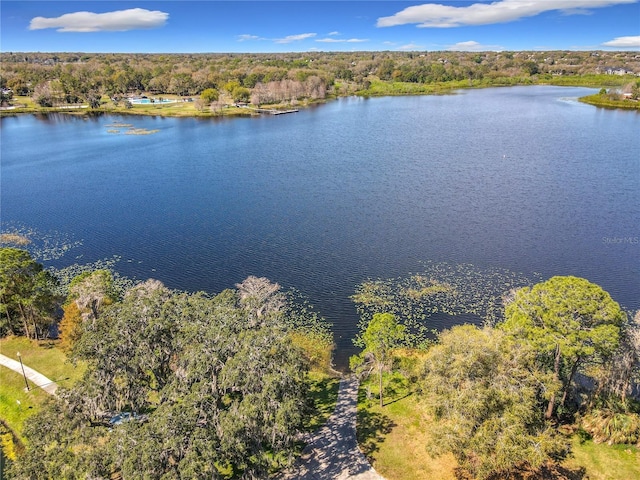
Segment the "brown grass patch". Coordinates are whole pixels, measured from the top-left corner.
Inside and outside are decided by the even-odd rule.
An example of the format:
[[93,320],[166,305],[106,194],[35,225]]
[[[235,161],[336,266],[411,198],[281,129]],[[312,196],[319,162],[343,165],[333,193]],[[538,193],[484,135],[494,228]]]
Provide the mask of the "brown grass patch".
[[20,246],[24,246],[30,244],[31,240],[25,236],[17,233],[2,233],[0,236],[0,243],[4,243],[16,245]]

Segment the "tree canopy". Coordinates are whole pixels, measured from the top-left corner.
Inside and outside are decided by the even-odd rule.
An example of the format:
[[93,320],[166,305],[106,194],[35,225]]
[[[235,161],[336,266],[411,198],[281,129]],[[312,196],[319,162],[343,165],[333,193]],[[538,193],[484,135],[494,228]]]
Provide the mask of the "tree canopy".
[[505,473],[520,467],[537,468],[549,460],[565,453],[567,448],[544,418],[539,403],[541,399],[557,390],[559,386],[551,374],[542,371],[535,365],[535,353],[532,349],[518,347],[513,338],[498,330],[488,327],[482,329],[469,325],[461,325],[441,333],[438,344],[428,350],[421,381],[422,397],[436,421],[433,427],[433,441],[426,447],[431,454],[453,453],[460,466],[477,478],[482,479],[497,473]]
[[562,84],[565,76],[581,75],[593,83],[590,77],[607,72],[605,66],[614,63],[623,64],[629,72],[628,79],[608,74],[608,84],[632,81],[632,72],[638,73],[640,63],[633,52],[581,51],[479,52],[430,51],[419,52],[310,52],[223,54],[150,54],[1,52],[0,59],[3,67],[0,82],[3,92],[2,102],[9,102],[17,96],[27,95],[43,106],[52,106],[85,100],[93,107],[98,107],[103,94],[115,99],[122,95],[145,92],[157,95],[200,95],[208,90],[226,91],[237,101],[254,101],[260,103],[324,98],[326,94],[353,94],[380,82],[435,85],[451,82],[478,85],[510,85],[522,83],[551,82]]
[[[562,396],[559,405],[564,406],[572,382],[579,368],[587,362],[597,362],[613,354],[619,344],[620,328],[626,317],[625,313],[606,291],[585,279],[571,276],[556,276],[544,282],[518,290],[513,299],[505,308],[505,319],[500,328],[529,343],[540,354],[540,361],[550,369],[562,384]],[[553,415],[556,407],[556,399],[553,395],[549,400],[546,415],[548,419]]]
[[53,314],[56,307],[58,299],[54,293],[55,278],[31,257],[29,253],[23,250],[12,248],[0,248],[0,334],[4,335],[8,333],[25,336],[36,339],[48,335],[48,329],[55,321]]
[[73,278],[68,287],[69,292],[63,308],[64,314],[59,326],[59,332],[61,340],[61,345],[64,350],[70,350],[79,338],[82,332],[82,322],[90,322],[96,320],[103,307],[112,304],[117,298],[112,274],[109,270],[101,269],[97,270],[84,272]]
[[[269,472],[286,464],[292,457],[297,436],[309,411],[307,376],[310,361],[305,351],[292,341],[292,334],[318,329],[318,325],[307,323],[278,291],[279,287],[265,279],[253,278],[239,285],[239,290],[226,290],[214,297],[201,293],[192,294],[172,291],[156,280],[148,280],[128,290],[120,301],[103,307],[99,316],[81,322],[81,334],[71,350],[71,360],[87,362],[88,367],[82,380],[70,390],[60,389],[54,404],[29,420],[24,432],[30,446],[22,459],[14,464],[14,472],[18,478],[44,475],[53,478],[107,478],[117,474],[127,478],[265,478]],[[108,423],[119,412],[130,412],[125,422]]]
[[357,370],[370,366],[378,372],[379,388],[379,399],[381,408],[384,404],[383,399],[383,371],[391,366],[392,355],[392,351],[400,346],[405,338],[405,326],[398,323],[395,316],[390,313],[375,313],[365,329],[354,342],[358,346],[362,347],[363,351],[358,355],[350,359],[351,367]]

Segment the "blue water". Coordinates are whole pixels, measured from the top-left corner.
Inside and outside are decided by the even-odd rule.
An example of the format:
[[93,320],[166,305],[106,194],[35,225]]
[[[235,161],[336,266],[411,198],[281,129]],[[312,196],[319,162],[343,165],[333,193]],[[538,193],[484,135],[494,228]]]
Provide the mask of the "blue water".
[[[482,268],[503,268],[530,275],[578,275],[601,285],[627,309],[640,309],[640,115],[636,112],[599,109],[575,101],[594,90],[556,87],[517,87],[462,91],[455,95],[418,97],[346,98],[288,115],[235,119],[178,119],[147,117],[16,116],[1,119],[1,204],[3,225],[19,223],[44,231],[59,231],[83,242],[62,258],[50,263],[58,266],[122,255],[119,272],[137,278],[156,277],[172,288],[218,292],[252,275],[264,276],[305,293],[335,328],[339,364],[345,360],[358,319],[349,297],[358,283],[368,278],[389,278],[419,271],[423,261],[466,263]],[[160,132],[150,135],[129,135],[108,133],[114,121]]]

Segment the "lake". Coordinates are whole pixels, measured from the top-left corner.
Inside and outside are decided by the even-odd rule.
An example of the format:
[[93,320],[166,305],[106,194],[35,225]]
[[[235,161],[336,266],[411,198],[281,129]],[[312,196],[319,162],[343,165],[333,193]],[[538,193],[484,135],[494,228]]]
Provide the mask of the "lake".
[[140,279],[157,278],[171,288],[220,292],[250,275],[263,276],[304,293],[334,327],[338,366],[344,366],[359,319],[350,298],[357,284],[369,278],[390,278],[419,272],[426,261],[473,265],[475,269],[505,269],[541,279],[556,275],[577,275],[603,286],[625,309],[640,309],[640,113],[597,108],[579,103],[577,97],[593,93],[593,89],[534,86],[459,91],[454,95],[412,97],[344,98],[288,115],[225,119],[51,115],[1,118],[1,201],[3,229],[31,228],[54,241],[57,234],[75,245],[59,258],[45,261],[45,265],[60,266],[122,256],[115,269],[124,275]]

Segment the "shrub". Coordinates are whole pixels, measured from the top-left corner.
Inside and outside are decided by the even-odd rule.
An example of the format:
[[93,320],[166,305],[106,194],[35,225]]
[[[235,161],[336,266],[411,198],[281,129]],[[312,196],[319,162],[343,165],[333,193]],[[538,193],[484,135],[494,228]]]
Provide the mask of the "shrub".
[[620,444],[636,444],[640,447],[640,415],[633,413],[617,413],[611,410],[605,409],[600,410],[594,410],[583,417],[581,423],[581,427],[592,436],[595,443]]

